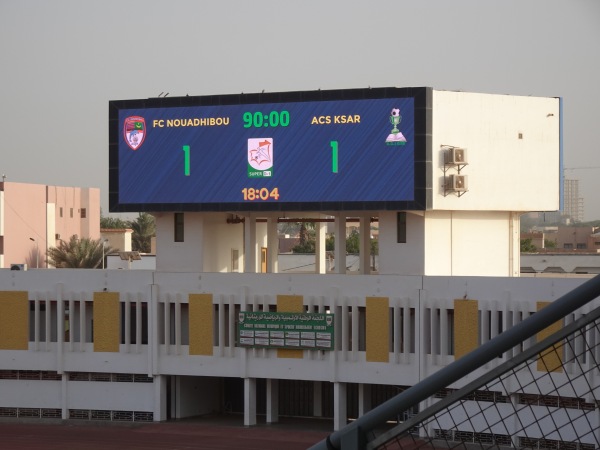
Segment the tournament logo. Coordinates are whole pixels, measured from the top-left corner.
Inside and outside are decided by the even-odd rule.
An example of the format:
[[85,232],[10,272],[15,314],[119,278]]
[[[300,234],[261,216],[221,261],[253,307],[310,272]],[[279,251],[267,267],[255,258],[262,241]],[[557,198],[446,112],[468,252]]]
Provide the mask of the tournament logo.
[[145,132],[146,127],[145,118],[138,116],[130,116],[125,119],[123,126],[124,137],[125,141],[129,147],[133,150],[137,150],[141,146],[144,141],[146,133]]
[[248,165],[248,169],[247,173],[249,178],[264,177],[273,177],[273,138],[252,138],[248,140],[248,151],[247,155]]

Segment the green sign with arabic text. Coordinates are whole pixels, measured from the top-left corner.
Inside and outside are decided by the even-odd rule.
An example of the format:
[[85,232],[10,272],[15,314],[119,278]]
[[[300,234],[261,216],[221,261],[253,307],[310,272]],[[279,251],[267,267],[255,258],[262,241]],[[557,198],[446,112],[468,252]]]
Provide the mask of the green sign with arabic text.
[[334,350],[334,315],[322,313],[289,313],[259,312],[240,312],[238,316],[238,346],[245,347],[326,350]]

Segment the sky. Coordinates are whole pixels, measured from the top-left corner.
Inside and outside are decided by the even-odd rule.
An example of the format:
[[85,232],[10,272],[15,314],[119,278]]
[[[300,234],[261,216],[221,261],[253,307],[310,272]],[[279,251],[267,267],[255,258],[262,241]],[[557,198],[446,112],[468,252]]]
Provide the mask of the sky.
[[584,220],[600,219],[600,164],[595,113],[600,104],[600,0],[418,0],[345,0],[306,0],[293,2],[278,0],[166,0],[0,0],[0,171],[5,181],[100,188],[103,215],[108,215],[108,101],[113,100],[148,98],[164,93],[174,96],[353,88],[429,86],[433,89],[563,98],[563,133],[565,176],[579,181],[585,209]]

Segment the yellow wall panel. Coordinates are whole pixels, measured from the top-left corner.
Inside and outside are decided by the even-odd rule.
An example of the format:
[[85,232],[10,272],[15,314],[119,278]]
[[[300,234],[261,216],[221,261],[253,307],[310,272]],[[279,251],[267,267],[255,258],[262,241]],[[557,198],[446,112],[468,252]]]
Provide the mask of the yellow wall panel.
[[25,291],[0,291],[0,350],[28,350],[29,318],[29,308],[28,293]]
[[[277,295],[277,312],[296,312],[300,313],[304,312],[303,297],[295,295]],[[280,358],[303,358],[303,350],[285,349],[277,349],[277,356]]]
[[366,297],[366,362],[389,362],[390,324],[389,298],[385,297]]
[[[563,372],[562,365],[563,344],[559,342],[550,348],[541,353],[537,363],[537,370],[544,372]],[[561,329],[562,325],[562,321],[558,321],[538,333],[536,337],[538,342],[539,342]],[[536,302],[537,312],[551,303],[549,302],[540,302]]]
[[454,301],[454,339],[455,347],[454,351],[455,359],[458,359],[478,347],[479,327],[478,300],[454,300]]
[[119,296],[119,292],[95,292],[93,298],[93,314],[94,352],[119,352],[120,332],[120,319]]
[[213,294],[189,294],[189,355],[200,355],[213,356],[213,351],[214,319]]

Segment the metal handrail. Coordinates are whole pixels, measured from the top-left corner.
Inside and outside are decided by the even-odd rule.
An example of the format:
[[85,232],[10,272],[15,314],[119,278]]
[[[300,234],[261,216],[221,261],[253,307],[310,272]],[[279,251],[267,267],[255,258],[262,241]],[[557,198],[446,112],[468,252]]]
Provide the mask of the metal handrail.
[[396,416],[398,412],[406,410],[432,396],[437,392],[481,367],[571,313],[600,296],[600,275],[598,275],[554,301],[540,311],[502,333],[488,342],[433,374],[400,394],[375,408],[313,446],[308,450],[366,450],[367,434]]

